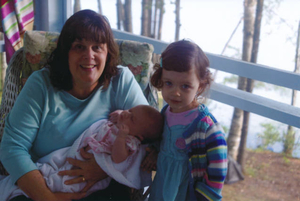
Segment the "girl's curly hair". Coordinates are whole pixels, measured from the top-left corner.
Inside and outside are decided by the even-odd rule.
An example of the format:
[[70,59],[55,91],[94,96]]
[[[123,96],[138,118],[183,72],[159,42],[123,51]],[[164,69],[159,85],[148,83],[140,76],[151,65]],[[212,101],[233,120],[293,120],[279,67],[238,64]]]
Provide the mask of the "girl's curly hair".
[[154,66],[154,72],[151,78],[151,84],[155,87],[160,90],[163,86],[162,79],[161,81],[163,69],[168,71],[185,72],[190,70],[195,67],[197,72],[198,72],[197,76],[200,82],[200,90],[197,96],[200,96],[204,91],[210,87],[212,80],[211,74],[208,68],[209,66],[209,61],[207,57],[200,47],[196,44],[190,41],[186,40],[179,40],[181,41],[174,42],[167,46],[161,55],[161,59],[160,64],[156,63]]

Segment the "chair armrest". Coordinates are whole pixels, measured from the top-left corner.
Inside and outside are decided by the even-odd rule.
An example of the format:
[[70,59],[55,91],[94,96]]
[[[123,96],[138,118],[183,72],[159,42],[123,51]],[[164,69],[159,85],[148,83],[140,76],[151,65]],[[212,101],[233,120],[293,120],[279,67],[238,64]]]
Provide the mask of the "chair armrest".
[[3,89],[2,98],[0,109],[0,143],[2,138],[5,122],[5,118],[12,108],[20,91],[21,85],[20,79],[20,75],[22,67],[23,59],[23,48],[21,48],[17,51],[16,51],[10,61],[6,71],[6,75]]

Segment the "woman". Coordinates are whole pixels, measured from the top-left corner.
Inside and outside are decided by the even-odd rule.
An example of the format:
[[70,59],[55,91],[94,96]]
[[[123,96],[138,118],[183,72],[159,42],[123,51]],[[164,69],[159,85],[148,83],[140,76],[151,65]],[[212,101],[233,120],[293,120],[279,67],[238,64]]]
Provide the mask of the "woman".
[[[67,20],[61,32],[56,49],[52,54],[49,61],[49,67],[33,73],[27,81],[6,121],[5,128],[0,150],[0,159],[4,166],[18,186],[33,200],[67,200],[84,198],[85,194],[81,193],[66,194],[62,193],[53,193],[48,189],[42,176],[35,165],[35,161],[45,155],[58,149],[70,146],[79,135],[93,123],[100,119],[107,118],[110,113],[117,109],[128,109],[140,104],[148,104],[139,86],[130,71],[124,67],[117,67],[118,59],[118,49],[115,43],[110,25],[106,18],[90,10],[83,10],[76,13]],[[97,164],[93,156],[81,150],[81,155],[88,161],[81,161],[69,159],[68,161],[78,168],[60,173],[64,175],[78,176],[74,179],[70,180],[65,184],[88,182],[83,191],[89,189],[93,184],[107,176]],[[120,199],[129,199],[128,189],[122,185],[112,182],[109,188],[103,191],[93,194],[83,200]],[[12,200],[22,200],[26,197],[17,197]]]

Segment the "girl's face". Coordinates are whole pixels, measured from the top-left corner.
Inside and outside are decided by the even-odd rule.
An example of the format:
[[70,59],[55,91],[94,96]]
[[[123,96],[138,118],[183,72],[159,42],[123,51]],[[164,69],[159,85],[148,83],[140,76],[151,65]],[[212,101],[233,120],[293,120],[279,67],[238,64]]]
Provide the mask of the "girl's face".
[[106,62],[108,50],[106,44],[99,44],[95,42],[83,39],[84,40],[75,40],[72,44],[71,48],[69,52],[69,68],[72,75],[73,84],[73,88],[79,89],[92,90],[98,85],[98,81],[104,70]]
[[194,108],[199,105],[195,97],[197,93],[200,88],[200,82],[197,76],[197,73],[193,67],[190,71],[184,72],[168,71],[163,68],[162,75],[162,80],[163,84],[162,91],[162,95],[164,99],[170,106],[171,112],[178,113],[186,111]]

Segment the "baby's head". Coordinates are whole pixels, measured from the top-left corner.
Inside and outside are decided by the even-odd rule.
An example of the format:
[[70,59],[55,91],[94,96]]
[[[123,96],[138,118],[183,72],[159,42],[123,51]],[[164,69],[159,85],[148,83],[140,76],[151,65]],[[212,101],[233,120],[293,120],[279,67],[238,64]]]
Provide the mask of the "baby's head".
[[163,69],[167,71],[183,72],[187,72],[194,69],[198,78],[200,83],[199,86],[199,90],[196,97],[199,97],[210,85],[212,80],[210,71],[208,70],[209,65],[209,61],[207,57],[200,47],[196,44],[190,41],[186,40],[179,40],[181,41],[174,42],[167,46],[167,48],[162,52],[161,57],[160,64],[155,64],[155,71],[151,78],[151,82],[153,86],[161,90],[163,86],[162,77]]
[[129,134],[136,137],[143,143],[147,143],[152,142],[161,138],[161,135],[163,131],[163,123],[164,125],[163,117],[159,111],[152,107],[147,105],[138,105],[138,106],[131,108],[132,109],[122,111],[119,116],[117,124],[125,124],[129,129]]

